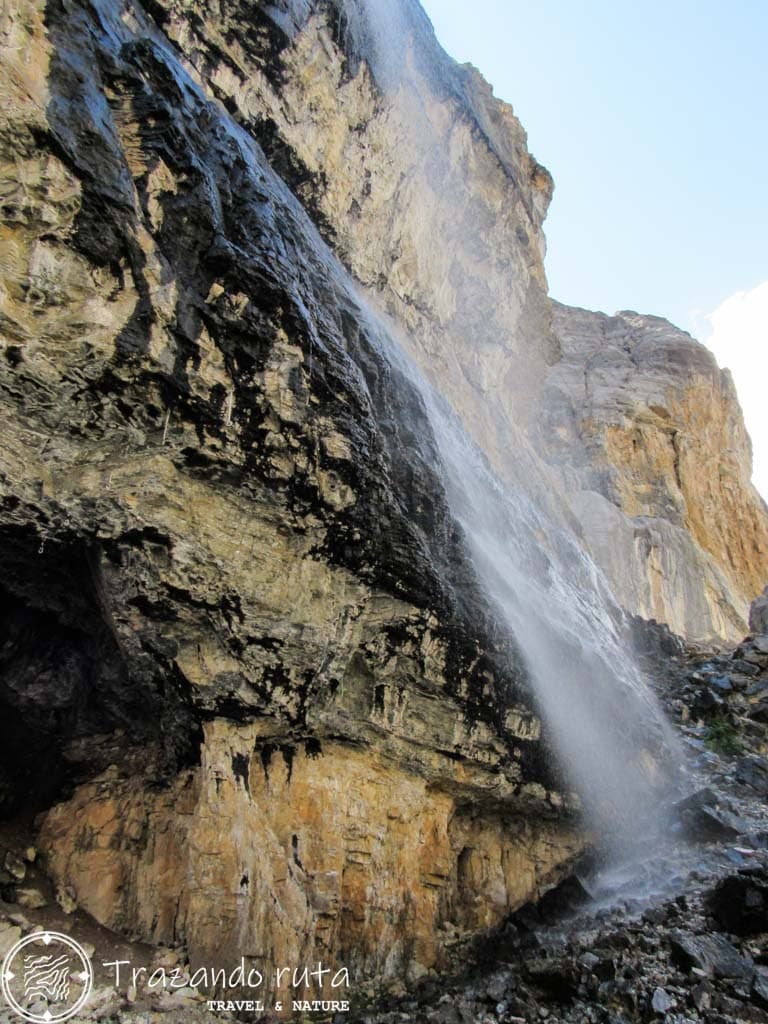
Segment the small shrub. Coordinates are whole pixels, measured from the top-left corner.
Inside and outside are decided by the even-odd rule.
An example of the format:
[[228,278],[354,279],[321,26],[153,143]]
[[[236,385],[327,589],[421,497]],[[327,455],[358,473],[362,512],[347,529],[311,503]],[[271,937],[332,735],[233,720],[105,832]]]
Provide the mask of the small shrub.
[[706,741],[711,749],[719,754],[728,755],[734,755],[742,753],[743,745],[736,729],[732,722],[725,718],[719,718],[710,723],[707,730]]

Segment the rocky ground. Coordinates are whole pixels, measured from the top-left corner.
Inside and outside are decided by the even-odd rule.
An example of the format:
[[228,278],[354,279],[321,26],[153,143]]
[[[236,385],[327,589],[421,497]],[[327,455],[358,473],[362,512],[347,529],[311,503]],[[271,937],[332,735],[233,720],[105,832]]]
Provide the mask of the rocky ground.
[[[768,673],[768,637],[750,638],[733,651],[716,653],[686,650],[669,634],[665,642],[663,682],[656,666],[660,692],[679,730],[687,755],[686,796],[669,807],[665,835],[646,837],[622,866],[587,865],[534,906],[523,907],[500,929],[473,944],[456,941],[454,974],[448,978],[431,976],[371,1001],[371,993],[353,992],[351,1013],[334,1017],[383,1024],[425,1021],[434,1024],[525,1024],[545,1020],[554,1024],[633,1024],[643,1022],[727,1024],[737,1021],[768,1022]],[[64,891],[55,891],[46,877],[32,843],[33,829],[8,824],[3,831],[1,954],[22,936],[43,927],[71,933],[102,961],[121,957],[152,970],[162,965],[188,971],[184,951],[127,943],[91,920]],[[137,990],[125,985],[116,991],[110,973],[97,965],[95,992],[87,1011],[75,1019],[137,1023],[217,1020],[195,988]],[[330,1018],[317,1013],[307,1016],[319,1022]]]
[[419,990],[364,1018],[377,1024],[422,1020],[442,1024],[527,1024],[544,1019],[552,1024],[626,1024],[644,1022],[728,1024],[739,1021],[768,1022],[768,745],[768,636],[749,638],[731,652],[708,653],[687,649],[667,634],[664,677],[655,664],[659,692],[679,730],[686,751],[688,795],[669,807],[668,834],[641,842],[633,860],[608,872],[584,867],[584,886],[573,877],[536,907],[523,908],[487,943],[473,951],[473,967],[451,982],[426,979]]

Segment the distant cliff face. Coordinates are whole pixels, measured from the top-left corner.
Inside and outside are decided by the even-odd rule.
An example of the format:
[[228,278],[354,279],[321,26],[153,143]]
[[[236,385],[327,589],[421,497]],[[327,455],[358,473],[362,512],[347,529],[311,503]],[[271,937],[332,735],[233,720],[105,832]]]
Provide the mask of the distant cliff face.
[[643,616],[666,622],[675,631],[691,639],[740,638],[744,633],[749,605],[768,577],[768,517],[765,504],[751,484],[751,450],[732,381],[705,348],[663,319],[624,312],[612,317],[555,304],[554,328],[562,347],[562,358],[551,368],[543,397],[541,447],[560,469],[588,543],[623,606]]

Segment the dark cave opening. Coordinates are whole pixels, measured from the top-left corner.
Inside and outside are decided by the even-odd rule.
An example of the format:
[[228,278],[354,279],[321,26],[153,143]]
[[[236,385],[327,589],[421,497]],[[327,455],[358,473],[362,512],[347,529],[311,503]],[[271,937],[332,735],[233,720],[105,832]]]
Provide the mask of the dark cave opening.
[[184,763],[196,762],[199,749],[199,726],[181,695],[164,681],[164,666],[158,663],[149,672],[144,658],[139,672],[122,647],[98,580],[98,552],[77,539],[48,539],[43,546],[32,530],[0,530],[0,811],[0,817],[36,813],[67,794],[73,786],[114,764],[121,766],[137,754],[145,765],[151,760],[169,775]]

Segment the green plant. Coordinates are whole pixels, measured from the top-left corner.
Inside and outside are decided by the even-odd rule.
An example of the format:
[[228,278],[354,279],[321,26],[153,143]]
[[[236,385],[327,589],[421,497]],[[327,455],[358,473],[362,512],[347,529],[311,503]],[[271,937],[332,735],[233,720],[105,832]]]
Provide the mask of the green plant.
[[719,718],[712,721],[707,728],[706,741],[711,749],[719,754],[732,755],[742,753],[743,745],[736,729],[732,722],[726,718]]

